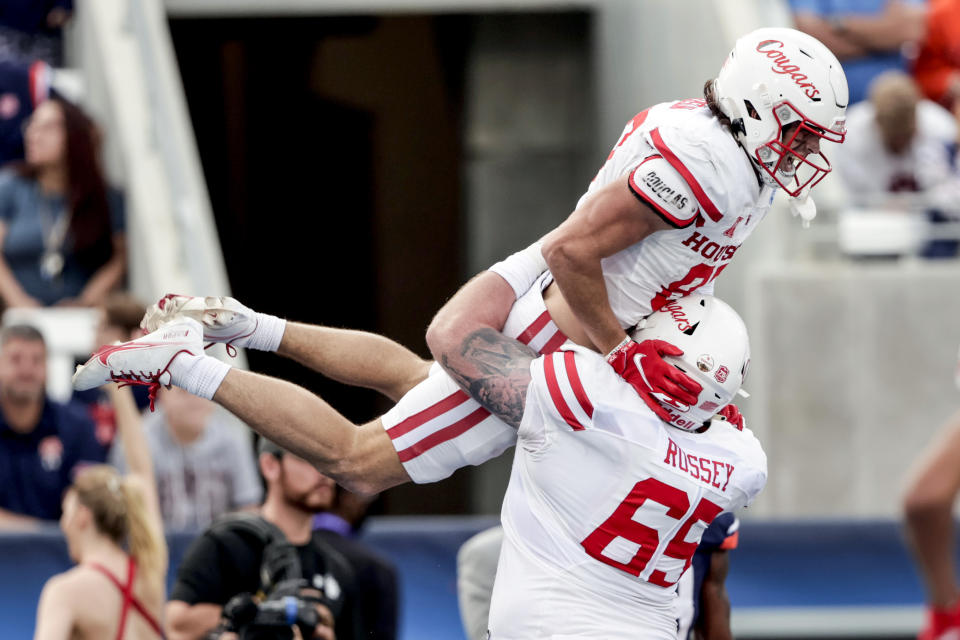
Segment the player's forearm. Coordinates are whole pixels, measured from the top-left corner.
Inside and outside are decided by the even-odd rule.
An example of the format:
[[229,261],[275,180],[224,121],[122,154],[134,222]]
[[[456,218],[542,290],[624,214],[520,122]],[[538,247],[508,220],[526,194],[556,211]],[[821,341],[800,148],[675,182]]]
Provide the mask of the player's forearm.
[[544,255],[557,284],[564,298],[590,340],[600,353],[607,354],[626,338],[626,333],[620,325],[610,306],[601,268],[600,257],[579,250],[563,243],[547,243],[544,248]]
[[463,375],[474,377],[481,373],[461,351],[468,336],[484,328],[500,332],[516,299],[514,290],[503,278],[492,272],[486,271],[473,278],[456,293],[436,314],[427,330],[426,341],[434,357],[446,367],[454,369]]
[[530,363],[538,355],[531,348],[490,328],[483,328],[466,337],[458,350],[461,357],[455,363],[445,360],[439,362],[458,384],[486,409],[509,425],[519,427],[525,408],[526,392],[531,380]]
[[346,384],[374,389],[395,401],[426,377],[430,363],[399,344],[382,336],[365,332],[332,328],[288,322],[278,352],[328,377]]

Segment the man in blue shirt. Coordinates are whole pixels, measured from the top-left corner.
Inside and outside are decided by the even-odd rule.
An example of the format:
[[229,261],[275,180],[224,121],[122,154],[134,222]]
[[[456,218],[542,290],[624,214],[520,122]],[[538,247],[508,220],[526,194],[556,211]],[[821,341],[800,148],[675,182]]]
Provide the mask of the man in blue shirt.
[[788,0],[796,28],[817,38],[833,52],[841,62],[849,85],[850,105],[867,98],[869,84],[880,73],[893,69],[907,71],[907,55],[923,38],[926,27],[926,0]]
[[76,470],[85,464],[104,462],[105,451],[95,438],[92,422],[79,407],[52,402],[46,395],[46,348],[42,335],[33,327],[17,325],[5,328],[0,334],[0,526],[28,526],[38,520],[54,520],[60,517],[62,495],[73,479]]
[[16,160],[23,160],[24,154],[23,127],[37,105],[50,96],[51,69],[45,62],[37,61],[30,64],[25,63],[0,61],[0,166]]

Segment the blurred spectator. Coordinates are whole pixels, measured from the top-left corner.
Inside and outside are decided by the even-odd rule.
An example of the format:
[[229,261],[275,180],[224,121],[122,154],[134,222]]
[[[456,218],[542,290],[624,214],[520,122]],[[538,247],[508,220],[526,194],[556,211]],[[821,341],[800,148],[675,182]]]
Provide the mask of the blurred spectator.
[[[143,334],[138,325],[146,310],[143,304],[130,294],[123,292],[116,292],[108,296],[101,308],[92,349],[105,345],[132,340]],[[106,448],[112,444],[116,430],[115,409],[104,387],[83,391],[74,391],[71,400],[86,407],[90,416],[94,423],[97,440]],[[136,386],[131,388],[138,408],[144,409],[149,405],[148,390],[144,387]]]
[[16,324],[0,331],[0,526],[30,525],[35,519],[52,520],[60,517],[63,493],[73,480],[75,472],[81,465],[105,461],[105,452],[95,439],[91,420],[75,405],[60,405],[46,397],[46,347],[42,336],[35,328]]
[[828,47],[841,62],[849,85],[850,105],[866,98],[870,82],[882,72],[895,69],[903,71],[907,69],[907,59],[903,51],[915,46],[924,37],[926,13],[926,0],[788,0],[796,28],[815,37]]
[[[836,165],[852,204],[857,207],[887,209],[894,212],[914,211],[925,212],[933,223],[960,216],[960,177],[953,165],[951,154],[957,135],[957,124],[951,113],[931,101],[921,99],[917,87],[910,77],[901,72],[885,72],[871,85],[870,100],[853,106],[848,110],[847,143],[837,151]],[[923,252],[928,257],[956,254],[956,241],[933,240]]]
[[126,268],[123,206],[119,193],[107,189],[98,159],[98,136],[94,123],[78,107],[60,98],[51,98],[37,107],[27,126],[25,136],[26,162],[14,168],[0,172],[0,242],[3,248],[0,263],[0,298],[9,307],[33,307],[59,304],[98,305],[122,281]]
[[924,628],[918,636],[919,640],[931,640],[955,638],[960,634],[960,590],[956,570],[953,507],[960,489],[960,412],[951,418],[917,461],[909,479],[903,503],[907,537],[926,591],[927,617]]
[[319,537],[345,556],[354,570],[358,589],[360,614],[363,624],[363,639],[368,640],[393,640],[397,637],[398,583],[396,568],[392,561],[376,552],[356,539],[371,503],[377,496],[365,496],[348,491],[335,485],[336,496],[334,504],[330,510],[319,514],[314,519],[314,535]]
[[0,60],[5,61],[23,62],[39,59],[58,67],[63,65],[62,38],[62,29],[73,13],[73,0],[4,0],[0,5]]
[[140,426],[140,416],[129,390],[106,385],[116,408],[119,429],[127,445],[126,460],[130,473],[122,478],[112,467],[104,465],[88,467],[80,471],[63,499],[63,514],[60,521],[70,556],[77,566],[48,580],[41,595],[38,607],[35,640],[58,640],[70,638],[162,638],[161,616],[165,599],[167,552],[147,445]]
[[955,111],[956,100],[960,95],[960,0],[932,0],[928,19],[927,34],[921,45],[914,67],[914,75],[924,94],[929,99],[937,102],[946,108]]
[[10,62],[0,62],[0,167],[14,160],[24,160],[23,130],[24,124],[39,104],[50,97],[50,86],[51,70],[45,62],[37,61],[30,64]]
[[[363,639],[356,584],[348,560],[312,530],[312,521],[316,513],[330,507],[334,497],[334,482],[321,474],[308,462],[263,439],[259,443],[259,466],[267,486],[266,498],[261,511],[262,519],[271,524],[294,546],[303,577],[309,585],[322,591],[326,620],[332,612],[337,640]],[[215,524],[194,541],[182,559],[166,611],[166,627],[169,640],[201,639],[219,625],[224,605],[235,595],[258,592],[264,586],[263,575],[271,563],[267,547],[275,547],[276,540],[267,541],[249,533],[249,527],[240,526],[240,520],[233,519]],[[330,637],[328,629],[318,629],[314,637]]]
[[[192,395],[178,388],[161,391],[156,411],[145,415],[144,427],[154,465],[163,522],[168,530],[202,530],[221,515],[237,509],[255,509],[262,501],[262,488],[255,464],[252,444],[247,431],[236,419],[210,401]],[[111,450],[110,460],[123,468],[122,443]]]

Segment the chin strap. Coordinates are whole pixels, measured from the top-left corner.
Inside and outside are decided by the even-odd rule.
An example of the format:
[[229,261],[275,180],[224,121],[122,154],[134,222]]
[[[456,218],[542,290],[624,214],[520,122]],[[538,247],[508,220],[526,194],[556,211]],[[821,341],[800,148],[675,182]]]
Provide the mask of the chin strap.
[[805,190],[795,197],[789,200],[790,211],[793,216],[800,216],[803,228],[809,228],[811,222],[816,216],[816,206],[814,200],[809,195],[809,190]]

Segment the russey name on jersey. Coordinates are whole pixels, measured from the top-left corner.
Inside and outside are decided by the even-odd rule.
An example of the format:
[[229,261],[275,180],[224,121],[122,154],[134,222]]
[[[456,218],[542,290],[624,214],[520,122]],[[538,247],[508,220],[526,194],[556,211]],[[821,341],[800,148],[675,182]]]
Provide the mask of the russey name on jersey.
[[668,438],[668,445],[664,463],[669,464],[698,480],[715,488],[725,491],[734,470],[734,465],[721,461],[686,453],[673,439]]
[[715,262],[731,259],[740,246],[738,245],[721,245],[716,242],[712,241],[706,236],[698,232],[693,232],[693,234],[681,243],[696,253],[698,253],[706,259]]

